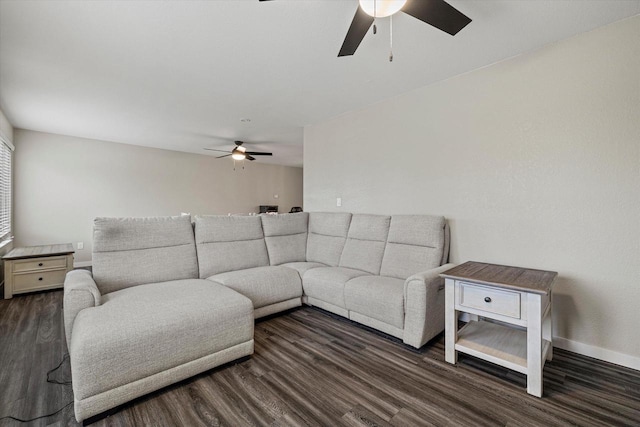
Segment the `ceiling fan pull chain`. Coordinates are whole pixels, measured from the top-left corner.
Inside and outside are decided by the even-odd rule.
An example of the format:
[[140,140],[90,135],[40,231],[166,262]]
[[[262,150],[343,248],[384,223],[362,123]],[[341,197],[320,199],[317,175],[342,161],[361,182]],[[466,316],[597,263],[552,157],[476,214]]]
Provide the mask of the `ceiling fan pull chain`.
[[393,15],[391,15],[390,18],[390,47],[389,62],[392,62],[393,60],[393,50],[392,52],[393,44],[393,35],[392,37],[393,27],[392,21],[393,19]]
[[374,14],[373,19],[374,17],[373,26],[373,33],[374,35],[377,34],[377,27],[375,23],[376,15],[376,5],[377,1],[375,0],[374,1]]

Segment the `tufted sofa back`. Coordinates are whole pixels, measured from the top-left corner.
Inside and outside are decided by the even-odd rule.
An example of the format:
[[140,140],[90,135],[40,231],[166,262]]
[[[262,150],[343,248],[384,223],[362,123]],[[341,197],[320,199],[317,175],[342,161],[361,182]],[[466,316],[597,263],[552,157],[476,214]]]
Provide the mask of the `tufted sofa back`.
[[102,295],[136,285],[173,280],[198,278],[198,266],[193,231],[189,216],[176,216],[174,217],[125,218],[98,218],[94,219],[92,266],[93,276]]
[[265,240],[271,265],[278,265],[291,262],[302,262],[306,261],[307,241],[309,214],[305,212],[299,213],[276,215],[261,215],[263,231],[265,236]]
[[358,214],[354,214],[352,217],[345,245],[340,258],[339,266],[365,271],[371,274],[378,275],[380,271],[390,225],[391,216]]
[[189,217],[115,218],[96,218],[94,224],[93,275],[102,294],[141,284],[191,278],[206,278],[219,273],[256,267],[306,261],[361,270],[373,274],[404,279],[416,273],[440,266],[448,261],[449,231],[444,217],[424,215],[399,215],[389,216],[343,213],[303,213],[268,216],[195,216],[195,236]]
[[445,218],[441,216],[419,215],[392,215],[380,275],[404,279],[416,273],[440,266],[446,261],[446,252],[448,252],[448,233]]
[[348,233],[352,215],[351,213],[337,213],[313,212],[309,214],[309,221],[307,247],[307,261],[323,263],[329,266],[338,266]]
[[219,273],[269,265],[269,260],[263,232],[261,218],[257,216],[234,216],[212,215],[212,216],[195,216],[195,238],[198,255],[199,271],[199,278],[206,278]]

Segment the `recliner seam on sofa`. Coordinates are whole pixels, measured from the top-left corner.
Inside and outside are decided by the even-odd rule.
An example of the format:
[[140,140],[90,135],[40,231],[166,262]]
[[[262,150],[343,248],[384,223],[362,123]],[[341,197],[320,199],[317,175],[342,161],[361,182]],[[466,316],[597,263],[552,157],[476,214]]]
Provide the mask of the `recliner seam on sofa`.
[[308,234],[313,234],[321,236],[329,237],[333,237],[345,239],[348,237],[344,236],[339,236],[326,234],[313,232],[308,232]]
[[249,241],[264,240],[264,236],[259,238],[247,239],[230,240],[214,241],[210,241],[196,242],[196,245],[207,244],[229,243],[233,243]]
[[347,240],[354,240],[366,242],[372,242],[387,243],[386,239],[384,240],[383,240],[363,239],[354,237],[347,237]]
[[186,246],[190,246],[193,244],[189,242],[188,243],[184,243],[180,244],[164,246],[155,246],[140,248],[127,249],[119,250],[97,251],[95,250],[92,252],[97,253],[106,253],[121,252],[136,251],[152,249],[158,249],[175,247]]
[[388,241],[385,243],[389,244],[404,245],[408,246],[421,247],[429,248],[434,249],[440,249],[437,247],[424,245],[420,245],[408,243],[405,243]]
[[296,233],[285,234],[269,235],[270,236],[265,235],[265,238],[279,237],[294,236],[302,234],[308,234],[308,232],[298,232]]

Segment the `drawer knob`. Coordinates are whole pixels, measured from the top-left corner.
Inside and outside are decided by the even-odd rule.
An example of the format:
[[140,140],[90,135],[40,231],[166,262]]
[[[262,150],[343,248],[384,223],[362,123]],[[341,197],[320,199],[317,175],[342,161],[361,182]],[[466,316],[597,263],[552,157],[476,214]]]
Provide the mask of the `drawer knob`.
[[490,297],[485,297],[484,300],[486,303],[490,303],[492,301]]
[[39,267],[43,266],[43,263],[39,263],[38,266],[41,266]]
[[41,277],[39,277],[38,280],[41,281],[44,279]]

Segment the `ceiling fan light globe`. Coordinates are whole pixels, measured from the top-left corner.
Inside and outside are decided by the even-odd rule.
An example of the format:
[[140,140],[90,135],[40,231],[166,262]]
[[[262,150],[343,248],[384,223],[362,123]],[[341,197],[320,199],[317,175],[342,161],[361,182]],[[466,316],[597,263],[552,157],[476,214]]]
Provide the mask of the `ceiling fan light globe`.
[[362,10],[369,15],[375,18],[381,18],[390,16],[400,11],[405,4],[407,0],[359,0],[359,3]]
[[231,157],[235,160],[242,160],[246,159],[247,155],[246,154],[246,148],[241,146],[236,146],[232,151]]

